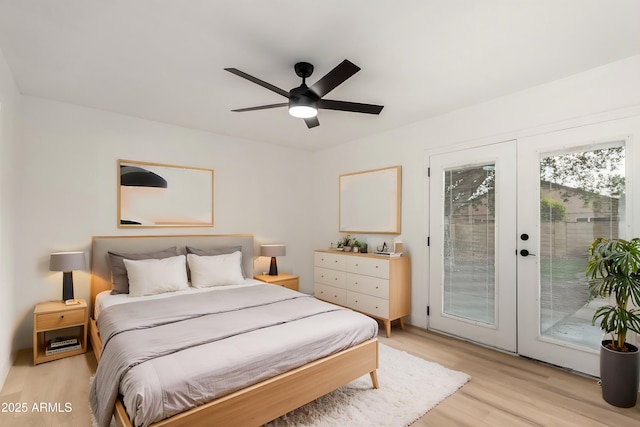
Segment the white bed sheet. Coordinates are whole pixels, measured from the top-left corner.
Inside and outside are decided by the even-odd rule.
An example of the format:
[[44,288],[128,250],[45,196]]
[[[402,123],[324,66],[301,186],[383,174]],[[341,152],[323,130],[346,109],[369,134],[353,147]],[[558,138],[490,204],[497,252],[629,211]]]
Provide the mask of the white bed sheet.
[[97,294],[95,299],[94,316],[95,320],[97,320],[102,310],[110,306],[144,300],[167,298],[183,293],[193,293],[215,291],[219,291],[233,287],[251,286],[265,283],[254,279],[245,279],[244,283],[236,285],[218,286],[203,288],[195,288],[190,286],[187,290],[162,293],[160,294],[134,297],[127,294],[111,294],[110,290],[104,291]]

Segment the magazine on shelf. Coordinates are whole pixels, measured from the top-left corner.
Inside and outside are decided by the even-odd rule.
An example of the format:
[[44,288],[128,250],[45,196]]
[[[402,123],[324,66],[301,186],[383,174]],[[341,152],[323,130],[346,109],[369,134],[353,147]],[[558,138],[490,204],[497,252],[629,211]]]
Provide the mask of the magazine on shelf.
[[70,344],[63,346],[52,348],[51,346],[47,346],[45,350],[45,356],[49,356],[53,355],[67,352],[75,350],[81,349],[81,344],[82,343],[78,342],[75,344]]
[[50,339],[49,346],[50,348],[54,348],[63,347],[69,345],[74,345],[79,343],[79,339],[76,337],[58,337],[51,340]]

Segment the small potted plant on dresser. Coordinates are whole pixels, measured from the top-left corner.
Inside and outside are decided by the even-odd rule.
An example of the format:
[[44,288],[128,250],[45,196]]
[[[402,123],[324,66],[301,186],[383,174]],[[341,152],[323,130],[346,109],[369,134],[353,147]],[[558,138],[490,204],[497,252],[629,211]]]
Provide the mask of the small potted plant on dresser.
[[348,235],[344,237],[344,238],[340,240],[339,245],[341,242],[344,253],[345,252],[350,252],[352,249],[353,241],[350,236],[351,235]]
[[[640,356],[638,348],[626,341],[628,331],[640,332],[640,294],[640,238],[635,238],[629,241],[621,239],[606,239],[600,238],[595,240],[589,249],[589,259],[586,272],[590,279],[589,286],[591,298],[601,297],[606,298],[613,297],[615,304],[602,306],[595,311],[592,321],[593,325],[599,319],[601,329],[611,335],[611,339],[603,339],[600,351],[600,374],[603,399],[614,406],[621,407],[634,407],[637,400],[640,368],[639,364]],[[632,307],[630,303],[637,307]]]

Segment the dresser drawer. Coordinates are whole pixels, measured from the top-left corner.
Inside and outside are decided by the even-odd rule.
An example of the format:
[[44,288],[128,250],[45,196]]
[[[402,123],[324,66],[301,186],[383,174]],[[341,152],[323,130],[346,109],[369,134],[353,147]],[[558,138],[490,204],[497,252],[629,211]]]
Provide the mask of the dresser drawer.
[[343,271],[338,271],[320,267],[315,267],[314,272],[314,282],[324,284],[341,288],[346,288],[346,277],[347,273]]
[[62,312],[58,312],[42,314],[36,314],[36,325],[35,327],[37,331],[52,329],[57,329],[72,326],[83,325],[85,321],[85,309],[81,309],[77,310],[70,310]]
[[331,286],[326,285],[319,283],[315,283],[314,287],[315,289],[315,297],[322,300],[336,304],[344,306],[346,305],[347,299],[346,293],[347,293],[346,289],[338,288]]
[[339,270],[346,270],[346,256],[339,254],[335,254],[323,252],[314,252],[314,265],[320,267]]
[[353,256],[355,257],[349,257],[347,261],[347,271],[351,273],[361,274],[371,276],[387,279],[389,278],[389,259],[362,257]]
[[360,274],[347,273],[347,289],[358,293],[370,295],[385,299],[389,299],[389,280],[371,276],[359,275]]
[[389,301],[381,298],[349,291],[347,291],[347,306],[352,309],[378,317],[383,318],[388,318],[389,314]]

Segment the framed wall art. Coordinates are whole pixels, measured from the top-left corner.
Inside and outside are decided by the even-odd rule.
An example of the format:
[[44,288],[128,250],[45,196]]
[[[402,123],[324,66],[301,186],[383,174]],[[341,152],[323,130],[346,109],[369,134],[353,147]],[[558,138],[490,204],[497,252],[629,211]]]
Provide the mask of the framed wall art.
[[213,200],[214,170],[126,160],[118,160],[118,228],[153,227],[213,227]]
[[385,168],[340,175],[339,180],[339,232],[350,233],[364,233],[401,234],[401,165]]

